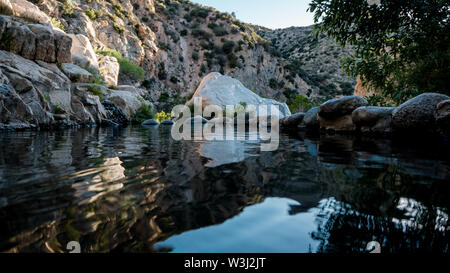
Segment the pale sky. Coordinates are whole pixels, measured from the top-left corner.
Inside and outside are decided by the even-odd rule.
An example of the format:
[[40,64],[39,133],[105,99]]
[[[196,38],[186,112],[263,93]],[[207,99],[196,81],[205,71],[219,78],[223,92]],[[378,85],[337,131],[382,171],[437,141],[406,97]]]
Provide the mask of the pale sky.
[[267,27],[272,29],[281,28],[285,28],[293,26],[308,26],[313,24],[313,14],[306,11],[311,0],[190,0],[192,2],[207,6],[213,7],[222,12],[226,12],[230,13],[234,11],[238,19],[244,22]]

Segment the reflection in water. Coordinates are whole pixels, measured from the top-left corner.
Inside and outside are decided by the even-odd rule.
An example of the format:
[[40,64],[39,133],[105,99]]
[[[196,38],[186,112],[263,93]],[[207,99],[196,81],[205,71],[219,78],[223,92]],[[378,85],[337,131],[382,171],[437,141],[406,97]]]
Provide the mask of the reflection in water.
[[318,138],[306,138],[302,136],[281,136],[279,150],[271,152],[260,152],[259,142],[245,140],[233,142],[221,141],[174,141],[170,136],[170,128],[128,128],[123,129],[98,128],[57,132],[42,132],[6,133],[0,135],[0,252],[65,252],[67,241],[79,241],[83,252],[148,252],[152,251],[199,252],[363,252],[368,241],[379,241],[384,252],[449,252],[450,161],[448,159],[448,147],[432,142],[419,146],[393,140],[375,141],[347,136],[322,136]]

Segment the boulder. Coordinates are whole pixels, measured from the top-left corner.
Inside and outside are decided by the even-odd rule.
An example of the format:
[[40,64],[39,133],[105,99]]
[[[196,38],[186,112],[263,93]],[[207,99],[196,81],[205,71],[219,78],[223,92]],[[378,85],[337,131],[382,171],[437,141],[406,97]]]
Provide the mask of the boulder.
[[330,100],[322,104],[318,109],[317,113],[319,124],[321,129],[337,131],[353,131],[355,127],[352,120],[352,112],[359,107],[368,105],[368,101],[363,98],[356,96],[345,96],[347,97],[338,98]]
[[74,64],[70,63],[63,63],[61,66],[62,71],[66,74],[69,79],[74,82],[83,82],[88,83],[86,82],[91,82],[95,79],[93,75],[89,72],[82,68]]
[[270,107],[267,111],[267,115],[278,115],[280,118],[291,115],[290,111],[285,103],[281,103],[271,99],[266,99],[259,96],[247,88],[239,81],[228,76],[221,75],[220,73],[214,72],[204,77],[194,94],[192,99],[186,103],[188,105],[192,104],[196,98],[201,99],[203,107],[210,105],[216,105],[223,108],[228,105],[235,106],[244,103],[257,106],[262,105],[273,105],[278,106],[279,110],[275,113],[270,113]]
[[29,26],[30,30],[36,35],[36,39],[35,60],[40,60],[48,63],[52,63],[56,62],[56,45],[53,30],[50,26],[47,26],[39,24],[33,24]]
[[30,2],[25,0],[10,0],[15,16],[30,20],[30,21],[35,22],[40,24],[44,24],[51,25],[51,21],[49,17],[37,7],[37,6]]
[[53,29],[55,39],[56,47],[56,62],[61,64],[62,63],[71,63],[72,61],[72,56],[70,52],[70,51],[72,47],[72,39],[70,36],[63,32],[57,29]]
[[352,120],[357,129],[364,133],[390,133],[391,131],[392,113],[395,108],[391,107],[364,106],[363,106],[356,109],[352,114]]
[[305,117],[305,113],[296,113],[296,114],[280,119],[280,126],[285,129],[298,129],[298,128],[303,121],[304,117]]
[[35,45],[36,35],[32,32],[28,26],[18,22],[11,20],[11,18],[0,16],[0,33],[1,37],[0,44],[0,49],[8,51],[22,56],[28,59],[35,59]]
[[108,120],[107,124],[119,124],[126,125],[129,121],[129,119],[125,113],[118,107],[112,102],[105,99],[102,103],[105,109],[107,116],[107,120]]
[[117,86],[120,69],[120,66],[116,58],[111,56],[105,56],[97,55],[98,59],[98,66],[100,74],[102,75],[104,79],[106,84],[109,86]]
[[436,123],[438,127],[439,130],[444,133],[449,134],[450,132],[450,100],[446,100],[441,102],[437,105],[437,108],[435,114]]
[[437,106],[442,102],[450,99],[450,97],[442,94],[432,93],[425,93],[407,101],[395,109],[392,114],[392,124],[393,130],[400,132],[411,131],[423,133],[436,133],[436,118],[435,118]]
[[154,126],[159,125],[158,121],[157,121],[154,119],[150,119],[145,121],[141,124],[144,126]]
[[14,15],[14,11],[11,2],[8,0],[0,0],[0,14],[7,15]]
[[[97,59],[97,57],[89,39],[85,35],[81,34],[68,34],[72,39],[72,46],[70,51],[74,59],[78,61],[79,60],[83,60],[83,63],[74,63],[82,67],[94,72],[99,72],[99,65]],[[86,57],[82,59],[79,55]],[[78,55],[78,56],[74,57],[74,55]]]
[[138,94],[133,92],[121,90],[109,90],[109,94],[105,98],[113,103],[117,106],[117,107],[121,109],[126,116],[128,120],[131,120],[135,113],[141,108],[143,104],[150,105],[153,109],[153,105],[145,100]]
[[0,16],[0,49],[14,53],[30,60],[43,61],[48,63],[52,63],[56,62],[61,63],[65,62],[69,63],[72,61],[71,58],[70,50],[72,42],[71,38],[63,32],[46,25],[38,24],[32,24],[26,25],[20,22],[15,21],[11,18],[3,16]]
[[319,128],[319,123],[318,119],[317,114],[319,107],[314,107],[306,112],[302,122],[300,125],[301,128],[311,130],[318,130]]
[[175,123],[171,120],[165,120],[161,122],[161,125],[165,125],[169,126],[174,124]]

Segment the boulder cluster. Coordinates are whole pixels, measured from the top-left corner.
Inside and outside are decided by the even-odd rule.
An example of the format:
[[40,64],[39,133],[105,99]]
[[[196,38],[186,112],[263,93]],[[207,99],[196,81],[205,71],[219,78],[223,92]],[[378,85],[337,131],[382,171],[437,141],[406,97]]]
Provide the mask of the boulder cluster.
[[302,130],[344,133],[381,134],[383,135],[395,133],[434,134],[448,134],[450,130],[450,97],[442,94],[432,93],[425,93],[407,101],[398,107],[385,107],[369,106],[366,99],[356,96],[348,96],[327,101],[320,106],[312,109],[305,113],[298,113],[294,115],[286,117],[280,120],[280,126],[285,130]]

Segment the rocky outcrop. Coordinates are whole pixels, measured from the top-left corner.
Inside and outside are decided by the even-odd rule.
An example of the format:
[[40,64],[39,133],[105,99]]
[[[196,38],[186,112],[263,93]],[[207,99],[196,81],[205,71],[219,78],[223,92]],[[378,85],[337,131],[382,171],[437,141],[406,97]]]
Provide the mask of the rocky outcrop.
[[25,0],[10,0],[14,13],[14,15],[19,17],[24,18],[30,21],[41,24],[51,25],[51,21],[48,15],[41,11],[37,6],[30,2]]
[[319,123],[321,129],[339,131],[353,131],[355,128],[352,118],[352,112],[359,107],[368,105],[368,101],[360,97],[354,96],[348,96],[346,97],[338,98],[330,100],[324,103],[318,108],[317,115]]
[[99,72],[103,77],[107,86],[117,86],[118,84],[118,80],[120,68],[120,66],[116,58],[111,56],[103,56],[97,55],[98,59],[98,62]]
[[298,129],[298,128],[301,124],[302,123],[305,116],[305,114],[303,113],[297,113],[290,116],[285,117],[281,119],[280,119],[279,123],[282,128],[289,129]]
[[72,39],[64,33],[56,29],[53,29],[49,26],[38,24],[31,24],[27,25],[16,21],[6,16],[0,16],[0,49],[12,52],[25,58],[32,60],[42,61],[50,63],[59,62],[57,63],[71,62],[71,56],[69,50],[71,47]]
[[314,107],[306,112],[302,122],[299,126],[305,129],[314,131],[319,129],[319,123],[318,119],[317,114],[319,107]]
[[271,99],[266,99],[259,96],[245,87],[241,82],[228,76],[224,76],[216,72],[215,73],[211,73],[204,78],[195,92],[192,99],[186,103],[187,105],[192,104],[196,98],[201,99],[203,107],[210,105],[216,105],[224,109],[228,105],[232,106],[243,105],[252,105],[256,106],[263,105],[274,105],[278,107],[278,111],[274,113],[270,113],[270,107],[267,108],[267,115],[277,115],[282,118],[291,114],[289,109],[285,103],[281,103]]
[[68,76],[71,81],[76,82],[81,82],[88,83],[93,81],[94,77],[91,73],[84,69],[74,64],[70,63],[63,63],[61,66],[62,71]]
[[7,15],[14,15],[14,11],[11,2],[8,0],[0,0],[0,14]]
[[95,72],[99,72],[99,66],[96,54],[89,40],[85,35],[81,34],[68,34],[72,39],[72,46],[70,50],[72,55],[73,63],[83,68],[88,69]]
[[356,126],[356,130],[365,133],[391,133],[392,113],[395,108],[391,107],[364,106],[360,107],[353,111],[352,116],[352,120],[355,126]]
[[436,132],[436,121],[435,117],[437,108],[440,103],[446,100],[450,99],[450,97],[442,94],[430,93],[425,93],[409,100],[396,108],[392,114],[392,122],[393,130],[397,131],[397,132],[414,131],[418,133],[432,133]]

